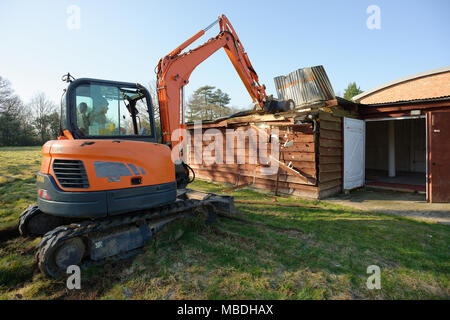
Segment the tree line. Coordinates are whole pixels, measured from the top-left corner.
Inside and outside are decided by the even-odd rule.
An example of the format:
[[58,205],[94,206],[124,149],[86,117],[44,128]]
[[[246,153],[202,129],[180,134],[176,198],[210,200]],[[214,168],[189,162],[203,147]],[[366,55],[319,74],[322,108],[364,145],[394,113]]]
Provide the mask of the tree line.
[[[59,134],[60,108],[43,93],[39,93],[32,97],[30,103],[24,103],[21,99],[14,91],[9,81],[0,75],[0,147],[5,146],[22,146],[43,145],[47,140],[57,139]],[[187,102],[186,121],[190,122],[198,120],[211,120],[230,115],[241,110],[228,106],[231,100],[228,94],[213,86],[206,85],[197,89]],[[158,101],[156,93],[156,85],[150,82],[147,87],[151,93],[153,102],[155,121],[158,137],[160,134],[160,119]],[[146,115],[146,107],[137,105],[141,115]]]
[[6,79],[0,76],[0,146],[22,146],[41,145],[47,141],[58,137],[59,131],[59,111],[55,103],[53,102],[43,93],[36,94],[29,103],[24,103],[12,88],[11,83]]

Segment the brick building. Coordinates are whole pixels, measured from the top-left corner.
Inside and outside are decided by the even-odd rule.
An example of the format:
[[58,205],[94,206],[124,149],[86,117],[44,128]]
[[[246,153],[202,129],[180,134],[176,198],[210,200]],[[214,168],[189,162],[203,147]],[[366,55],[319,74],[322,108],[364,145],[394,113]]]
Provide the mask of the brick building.
[[359,112],[366,125],[365,166],[365,175],[366,185],[390,188],[396,188],[427,193],[428,202],[450,202],[450,65],[398,79],[374,88],[354,97],[354,101],[359,104]]

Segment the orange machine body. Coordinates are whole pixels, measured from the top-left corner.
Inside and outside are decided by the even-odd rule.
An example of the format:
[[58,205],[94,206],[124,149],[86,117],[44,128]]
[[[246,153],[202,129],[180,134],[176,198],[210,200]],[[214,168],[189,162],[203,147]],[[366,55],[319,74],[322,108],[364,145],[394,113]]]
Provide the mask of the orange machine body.
[[[175,173],[174,164],[171,159],[171,151],[168,146],[161,144],[137,141],[117,140],[68,140],[56,140],[48,141],[42,148],[43,159],[40,173],[52,175],[59,188],[65,191],[99,191],[138,187],[163,184],[175,181]],[[65,187],[58,178],[54,170],[54,160],[79,160],[83,162],[89,182],[89,188],[78,189]],[[110,172],[98,172],[99,163],[112,163]],[[141,184],[132,184],[131,179],[141,177]],[[123,170],[114,170],[117,166],[121,166]]]

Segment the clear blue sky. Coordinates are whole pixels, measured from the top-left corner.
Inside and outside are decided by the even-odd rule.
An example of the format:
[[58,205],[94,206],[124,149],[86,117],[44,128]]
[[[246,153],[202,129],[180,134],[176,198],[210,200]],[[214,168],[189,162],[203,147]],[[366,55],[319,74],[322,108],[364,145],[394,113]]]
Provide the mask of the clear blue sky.
[[[269,93],[276,95],[273,78],[299,68],[320,65],[324,66],[336,92],[342,94],[348,83],[354,80],[364,90],[410,74],[450,65],[450,1],[394,1],[363,0],[353,1],[294,1],[234,1],[108,1],[104,0],[36,1],[2,0],[0,4],[0,75],[10,80],[17,93],[27,102],[33,94],[43,91],[52,99],[58,101],[64,84],[60,81],[61,75],[69,71],[77,77],[89,77],[145,83],[155,79],[154,69],[159,59],[192,35],[212,22],[222,13],[226,14],[235,28],[262,82],[266,84]],[[247,108],[251,100],[223,50],[221,50],[198,67],[192,75],[186,92],[189,96],[199,86],[207,84],[216,86],[231,95],[231,105]],[[378,5],[381,11],[381,30],[369,30],[365,24],[369,15],[365,12],[369,5]],[[81,10],[80,29],[70,30],[67,26],[69,5],[77,5]],[[217,25],[198,41],[197,45],[218,33]]]

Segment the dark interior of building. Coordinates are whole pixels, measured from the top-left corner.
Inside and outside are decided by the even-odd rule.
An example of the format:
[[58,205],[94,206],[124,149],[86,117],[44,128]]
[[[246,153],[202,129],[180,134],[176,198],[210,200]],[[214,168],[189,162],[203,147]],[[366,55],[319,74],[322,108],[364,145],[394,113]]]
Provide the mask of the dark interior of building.
[[426,186],[426,125],[424,117],[416,119],[405,119],[381,121],[366,121],[366,185],[378,188],[420,192],[425,194]]

